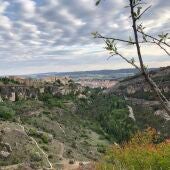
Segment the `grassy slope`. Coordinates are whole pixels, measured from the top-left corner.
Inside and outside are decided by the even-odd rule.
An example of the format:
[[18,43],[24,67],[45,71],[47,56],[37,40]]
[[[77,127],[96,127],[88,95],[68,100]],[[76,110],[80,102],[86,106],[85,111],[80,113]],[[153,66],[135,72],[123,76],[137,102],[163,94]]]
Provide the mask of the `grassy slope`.
[[[48,106],[42,102],[38,101],[19,101],[14,103],[8,102],[0,104],[0,108],[2,106],[10,107],[17,113],[12,121],[15,123],[6,123],[6,121],[1,121],[1,125],[7,128],[16,129],[16,123],[18,122],[22,124],[25,128],[27,133],[35,139],[41,147],[48,155],[51,162],[54,163],[60,162],[63,156],[67,159],[73,159],[81,161],[95,160],[99,158],[100,154],[100,149],[98,153],[98,148],[109,143],[107,139],[103,136],[98,134],[85,125],[86,123],[80,116],[73,113],[71,107],[74,107],[74,104],[62,101],[62,106]],[[14,150],[10,157],[0,162],[0,166],[6,165],[10,165],[18,163],[28,162],[32,161],[30,157],[32,153],[38,152],[36,146],[25,135],[21,135],[12,131],[11,133],[14,135],[2,134],[4,142],[8,142]],[[38,164],[46,161],[41,161],[37,160],[39,161],[34,161]],[[14,146],[17,141],[18,145]],[[51,141],[51,136],[54,138]],[[28,145],[24,145],[25,142]],[[43,160],[45,158],[42,156]],[[63,132],[64,129],[65,135]]]

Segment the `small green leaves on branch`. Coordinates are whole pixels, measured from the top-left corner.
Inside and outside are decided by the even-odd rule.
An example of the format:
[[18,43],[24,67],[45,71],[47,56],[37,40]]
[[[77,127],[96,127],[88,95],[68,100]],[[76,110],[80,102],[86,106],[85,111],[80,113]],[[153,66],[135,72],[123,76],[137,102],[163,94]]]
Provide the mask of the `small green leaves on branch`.
[[116,43],[115,44],[114,40],[110,40],[108,39],[106,40],[105,41],[106,45],[105,49],[109,51],[111,55],[112,54],[117,54],[117,50]]
[[132,5],[135,6],[137,4],[142,2],[142,0],[132,0]]
[[148,7],[142,11],[142,7],[140,6],[138,6],[136,10],[136,11],[133,12],[133,13],[135,20],[139,20],[143,15],[145,12],[151,8],[151,6]]
[[97,31],[95,32],[90,33],[92,34],[93,38],[98,38],[99,34],[100,35]]
[[169,38],[170,40],[170,37],[167,36],[170,34],[166,33],[165,34],[163,33],[157,36],[160,38],[159,43],[164,42],[166,42]]
[[141,12],[142,7],[140,6],[138,7],[137,8],[137,14],[138,16],[142,13]]
[[141,23],[139,26],[138,24],[137,30],[139,33],[148,38],[151,40],[152,40],[153,43],[156,42],[160,44],[162,43],[164,45],[168,47],[170,47],[170,44],[167,43],[170,43],[166,41],[170,40],[170,38],[169,33],[163,33],[158,35],[158,37],[155,37],[144,32],[145,27],[141,26],[143,25]]
[[106,45],[105,49],[109,51],[110,56],[108,58],[109,60],[112,56],[117,55],[121,57],[121,58],[133,66],[140,71],[138,72],[141,72],[141,70],[135,63],[135,59],[134,58],[130,59],[128,59],[118,52],[118,49],[114,40],[110,40],[108,39],[106,40],[105,41]]
[[[133,8],[140,6],[138,5],[143,5],[147,3],[143,2],[143,0],[133,0],[132,2]],[[130,7],[130,6],[131,5],[127,6]]]
[[97,0],[95,5],[98,6],[100,4],[101,0]]
[[135,59],[133,57],[131,60],[132,65],[133,64],[135,63]]
[[92,32],[94,33],[91,33],[94,39],[95,38],[96,38],[108,40],[112,40],[120,42],[127,43],[131,45],[134,45],[135,43],[132,39],[132,37],[130,42],[130,40],[126,40],[114,37],[111,37],[103,36],[97,32]]
[[[151,43],[156,45],[160,47],[166,54],[170,56],[170,52],[167,51],[169,50],[164,47],[166,46],[167,48],[170,47],[170,44],[168,44],[168,41],[170,38],[168,33],[163,33],[158,35],[158,37],[156,37],[149,35],[144,32],[145,26],[144,28],[142,24],[140,24],[139,26],[138,24],[137,31],[138,32],[142,35],[143,40],[142,43]],[[141,43],[140,41],[139,43]]]

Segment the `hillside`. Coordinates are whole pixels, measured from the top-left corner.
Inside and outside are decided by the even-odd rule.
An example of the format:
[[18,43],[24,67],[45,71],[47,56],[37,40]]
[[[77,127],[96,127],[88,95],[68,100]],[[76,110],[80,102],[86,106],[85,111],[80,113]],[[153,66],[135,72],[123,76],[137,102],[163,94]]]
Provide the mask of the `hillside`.
[[[63,168],[63,170],[76,170],[81,167],[83,169],[91,166],[91,162],[98,160],[105,152],[107,146],[114,141],[119,142],[126,140],[135,132],[136,128],[133,121],[129,116],[128,110],[123,100],[113,95],[106,96],[102,94],[102,89],[93,89],[82,87],[70,81],[65,84],[59,83],[61,84],[54,83],[47,86],[42,92],[41,88],[17,85],[6,85],[1,86],[0,94],[2,99],[0,103],[0,168],[5,170],[7,169],[14,170],[27,169],[39,169],[48,168],[51,166],[55,169]],[[112,119],[110,119],[110,114],[112,114]],[[123,128],[119,129],[122,125],[123,123]],[[121,117],[117,116],[121,113]],[[127,131],[127,127],[131,128]],[[14,97],[20,95],[20,97]]]
[[[110,144],[114,143],[117,145],[121,145],[129,141],[132,136],[137,132],[145,129],[149,127],[156,129],[159,134],[159,141],[162,141],[170,137],[170,122],[159,114],[155,115],[155,111],[160,110],[158,102],[145,100],[141,98],[130,100],[123,97],[126,93],[124,93],[125,88],[134,85],[137,81],[142,84],[143,78],[139,75],[122,81],[111,91],[104,91],[100,88],[94,88],[84,87],[69,79],[57,80],[55,82],[42,84],[39,86],[31,86],[22,84],[13,83],[9,80],[0,86],[0,97],[1,95],[0,109],[0,169],[5,170],[23,170],[27,169],[34,170],[46,169],[79,170],[94,170],[94,161],[100,160],[106,152]],[[169,76],[169,67],[153,73],[154,80],[161,78],[162,82],[167,83]],[[118,88],[124,85],[124,89]],[[140,100],[140,104],[137,104],[138,100]]]
[[[154,100],[156,96],[155,95],[150,88],[150,87],[145,81],[144,77],[140,75],[136,75],[129,78],[126,78],[118,83],[118,84],[111,89],[111,91],[119,95],[123,95],[127,97],[137,98],[139,99]],[[161,90],[167,97],[168,99],[170,96],[170,65],[169,67],[161,68],[158,70],[152,71],[151,70],[150,75],[153,79],[158,85]]]
[[[141,128],[144,129],[148,127],[152,127],[156,129],[161,133],[165,135],[168,139],[170,136],[170,116],[167,115],[162,109],[159,103],[160,102],[156,100],[157,98],[155,94],[151,89],[149,85],[145,82],[144,78],[140,75],[138,75],[128,78],[127,78],[121,81],[115,86],[107,91],[108,93],[115,94],[119,96],[124,96],[124,98],[130,106],[132,106],[134,116],[136,120],[137,125]],[[150,72],[150,75],[157,84],[161,90],[168,99],[170,99],[170,67],[164,67],[166,68],[161,68],[158,70]]]

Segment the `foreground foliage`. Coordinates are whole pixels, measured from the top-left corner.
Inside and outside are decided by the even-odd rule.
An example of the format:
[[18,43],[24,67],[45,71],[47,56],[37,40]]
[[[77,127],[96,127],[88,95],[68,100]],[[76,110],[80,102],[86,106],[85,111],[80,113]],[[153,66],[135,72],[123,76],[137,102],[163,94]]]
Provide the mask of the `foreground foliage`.
[[166,142],[163,142],[158,144],[159,138],[156,134],[156,131],[151,129],[146,130],[148,131],[142,132],[138,132],[129,142],[122,145],[123,146],[118,146],[114,145],[110,148],[108,150],[105,156],[101,162],[97,164],[96,170],[100,170],[121,170],[119,169],[126,170],[143,170],[166,170],[170,169],[170,143]]

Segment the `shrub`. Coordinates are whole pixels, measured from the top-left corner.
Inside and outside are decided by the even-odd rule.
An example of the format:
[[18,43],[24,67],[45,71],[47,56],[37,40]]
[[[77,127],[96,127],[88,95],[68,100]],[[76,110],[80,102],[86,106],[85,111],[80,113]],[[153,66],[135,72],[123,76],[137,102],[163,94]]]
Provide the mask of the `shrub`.
[[28,132],[29,135],[36,137],[42,140],[42,142],[46,144],[50,142],[53,138],[54,137],[50,134],[48,134],[42,131],[37,131],[36,129],[32,128],[30,128]]
[[100,153],[105,153],[106,151],[106,146],[102,145],[103,144],[99,145],[98,143],[97,147],[97,151]]
[[41,147],[44,151],[48,152],[46,151],[50,151],[49,150],[48,146],[44,145],[42,145]]
[[31,161],[34,162],[38,162],[42,160],[42,158],[39,152],[34,152],[36,153],[32,153],[31,156]]
[[54,155],[52,154],[48,155],[49,160],[50,159],[53,159]]
[[144,132],[139,132],[127,143],[120,146],[113,145],[107,152],[105,157],[97,164],[96,169],[99,170],[106,170],[104,169],[110,170],[114,169],[117,170],[121,169],[132,170],[132,169],[137,170],[143,170],[141,169],[148,170],[152,169],[155,170],[168,170],[170,167],[170,143],[163,142],[155,145],[155,141],[157,141],[157,136],[154,130],[148,129],[150,130],[148,130]]
[[15,115],[15,111],[10,108],[9,108],[6,106],[0,106],[0,118],[5,119],[3,120],[8,120],[12,119]]
[[51,108],[51,107],[55,107],[64,108],[64,105],[63,100],[57,97],[52,96],[51,94],[46,93],[42,95],[41,95],[39,99],[44,102],[44,104]]
[[47,144],[49,141],[48,135],[44,133],[45,134],[43,134],[40,136],[43,142]]

